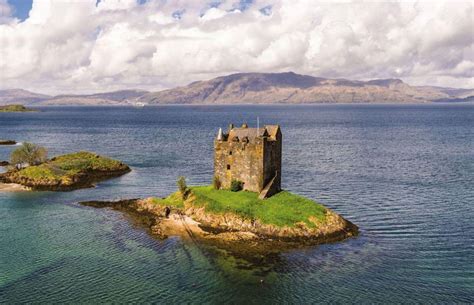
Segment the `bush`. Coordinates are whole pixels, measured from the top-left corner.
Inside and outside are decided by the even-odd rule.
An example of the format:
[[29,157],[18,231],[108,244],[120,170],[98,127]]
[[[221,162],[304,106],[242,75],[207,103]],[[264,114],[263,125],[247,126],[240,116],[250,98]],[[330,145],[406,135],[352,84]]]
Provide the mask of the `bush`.
[[231,182],[230,190],[234,192],[237,192],[242,190],[243,188],[243,182],[238,180],[233,179]]
[[177,185],[179,190],[181,194],[183,199],[186,199],[188,191],[188,188],[186,182],[186,178],[184,176],[180,176],[177,181]]
[[47,159],[47,155],[48,153],[46,148],[36,145],[31,143],[25,142],[22,146],[13,151],[10,158],[12,164],[21,168],[24,164],[33,165],[38,165],[45,162]]
[[213,188],[217,190],[219,190],[221,187],[221,183],[220,179],[216,176],[214,176],[213,179]]

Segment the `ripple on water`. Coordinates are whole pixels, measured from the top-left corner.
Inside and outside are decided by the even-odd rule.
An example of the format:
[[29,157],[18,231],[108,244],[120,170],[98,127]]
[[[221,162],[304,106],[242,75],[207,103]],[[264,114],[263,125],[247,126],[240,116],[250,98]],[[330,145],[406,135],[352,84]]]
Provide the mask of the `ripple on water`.
[[[133,108],[48,108],[27,117],[3,114],[0,137],[34,142],[49,147],[51,155],[78,150],[91,150],[123,160],[132,166],[133,171],[125,176],[102,183],[96,188],[66,193],[0,194],[0,302],[13,303],[229,303],[245,304],[334,302],[339,303],[405,303],[474,303],[474,231],[471,221],[474,210],[474,142],[470,141],[474,127],[474,105],[314,105],[310,106],[252,106],[146,107],[145,111]],[[127,221],[126,217],[113,211],[87,208],[76,205],[78,201],[164,196],[175,190],[176,176],[187,176],[190,184],[210,183],[212,176],[212,138],[219,127],[225,127],[230,122],[253,121],[258,115],[262,124],[281,123],[284,132],[283,183],[284,188],[321,202],[361,227],[361,236],[344,242],[313,247],[283,254],[270,265],[257,266],[220,252],[204,250],[175,238],[162,241],[151,238],[146,232]],[[0,147],[0,160],[7,159],[12,148]]]

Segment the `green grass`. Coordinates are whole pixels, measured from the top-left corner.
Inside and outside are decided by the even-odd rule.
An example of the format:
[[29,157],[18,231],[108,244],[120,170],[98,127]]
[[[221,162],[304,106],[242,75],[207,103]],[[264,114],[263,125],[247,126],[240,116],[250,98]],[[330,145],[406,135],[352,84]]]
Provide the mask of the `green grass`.
[[64,184],[71,184],[74,176],[81,172],[104,171],[108,171],[123,170],[126,166],[122,162],[97,155],[93,153],[83,151],[83,152],[72,153],[56,157],[45,163],[35,166],[30,166],[15,173],[19,177],[52,182],[61,182]]
[[59,156],[50,161],[49,164],[56,167],[67,171],[72,170],[83,171],[96,170],[103,171],[116,170],[120,170],[124,166],[122,162],[108,158],[100,156],[96,154],[88,152],[82,151],[81,152],[73,153]]
[[20,172],[22,176],[33,178],[36,179],[41,179],[39,178],[51,180],[56,179],[61,176],[56,173],[48,166],[40,165],[42,166],[33,166],[26,168]]
[[[259,220],[261,223],[274,225],[280,227],[293,227],[298,223],[305,223],[308,227],[313,228],[325,221],[327,208],[309,199],[284,191],[264,200],[260,200],[257,193],[244,191],[236,192],[225,190],[216,190],[211,186],[195,186],[191,188],[193,201],[192,204],[198,207],[204,207],[206,211],[218,214],[233,213],[247,219]],[[155,199],[157,204],[170,205],[178,207],[182,207],[183,203],[177,192],[164,199]]]
[[10,105],[0,106],[0,112],[27,112],[32,111],[34,110],[25,107],[25,106],[17,104],[13,105]]
[[165,198],[153,198],[153,203],[157,204],[161,206],[167,206],[179,208],[183,208],[184,207],[184,203],[181,196],[179,192],[176,192]]

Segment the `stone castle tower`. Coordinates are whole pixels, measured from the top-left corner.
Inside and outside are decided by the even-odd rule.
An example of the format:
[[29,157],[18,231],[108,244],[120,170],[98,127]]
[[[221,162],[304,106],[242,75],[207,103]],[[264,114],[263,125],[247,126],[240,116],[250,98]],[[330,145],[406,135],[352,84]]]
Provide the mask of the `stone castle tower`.
[[279,125],[267,125],[262,128],[250,128],[245,124],[239,128],[235,128],[231,123],[227,133],[223,133],[221,128],[214,142],[215,157],[214,155],[214,176],[219,179],[223,188],[229,188],[232,180],[238,180],[244,183],[243,186],[244,190],[258,192],[261,199],[270,197],[281,190],[281,171],[282,149],[282,134]]

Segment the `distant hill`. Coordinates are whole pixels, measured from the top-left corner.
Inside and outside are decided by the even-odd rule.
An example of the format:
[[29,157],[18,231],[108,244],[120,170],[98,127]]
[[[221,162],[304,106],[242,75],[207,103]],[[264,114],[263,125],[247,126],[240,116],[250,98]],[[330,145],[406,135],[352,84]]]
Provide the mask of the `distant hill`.
[[368,81],[357,81],[342,79],[329,79],[296,74],[292,72],[285,73],[242,73],[219,77],[206,81],[195,82],[185,86],[144,95],[137,100],[147,104],[240,104],[254,103],[258,104],[281,103],[299,104],[304,103],[418,103],[440,101],[455,101],[470,98],[470,94],[474,95],[472,90],[431,87],[427,86],[421,87],[411,86],[398,79],[380,79]]
[[10,89],[6,90],[0,90],[0,105],[17,104],[35,104],[39,102],[47,99],[52,97],[47,95],[34,93],[26,90],[20,89]]
[[86,95],[59,95],[46,100],[42,101],[41,105],[118,105],[130,103],[139,97],[144,95],[148,93],[148,91],[138,90],[120,90],[122,91],[117,91],[102,93]]
[[398,79],[378,79],[367,81],[362,81],[342,79],[331,79],[298,74],[291,72],[283,73],[241,73],[218,77],[210,80],[194,82],[188,85],[157,92],[149,92],[141,90],[125,90],[87,95],[68,95],[48,96],[19,89],[5,90],[0,90],[0,105],[15,103],[41,105],[126,105],[138,103],[152,104],[269,104],[286,103],[293,104],[316,103],[415,103],[438,102],[459,102],[474,101],[474,89],[462,89],[427,86],[411,86]]
[[447,94],[451,97],[454,97],[460,99],[465,99],[474,98],[474,89],[465,89],[455,88],[435,87],[431,87],[429,88],[434,88],[441,91],[442,92]]
[[16,104],[35,105],[121,105],[129,103],[133,103],[134,100],[148,93],[148,91],[140,90],[124,90],[102,93],[86,95],[62,95],[52,96],[35,93],[21,89],[9,89],[7,90],[0,90],[0,105]]

